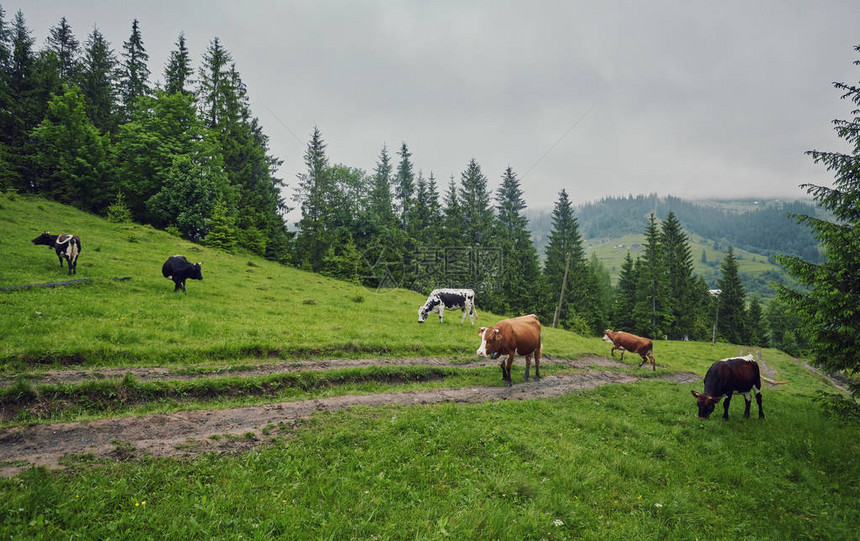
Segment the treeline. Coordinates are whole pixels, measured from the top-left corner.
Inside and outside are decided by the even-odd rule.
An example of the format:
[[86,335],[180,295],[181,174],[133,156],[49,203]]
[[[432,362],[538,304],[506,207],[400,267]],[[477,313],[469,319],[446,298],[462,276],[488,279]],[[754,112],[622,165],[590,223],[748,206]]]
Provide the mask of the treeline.
[[129,219],[167,229],[194,241],[229,250],[239,248],[318,273],[372,287],[405,287],[426,293],[436,287],[468,287],[476,290],[478,307],[505,315],[537,313],[542,321],[589,335],[598,335],[607,327],[657,338],[709,340],[717,317],[717,337],[738,343],[763,343],[761,306],[754,300],[747,305],[732,252],[723,263],[719,297],[711,294],[701,277],[693,276],[689,243],[677,215],[670,211],[660,224],[653,213],[647,225],[644,252],[634,261],[628,254],[617,289],[611,286],[608,272],[596,258],[585,256],[579,220],[564,189],[555,202],[542,260],[531,237],[521,185],[516,172],[509,167],[501,173],[499,187],[493,192],[478,162],[472,158],[457,180],[452,175],[442,187],[433,174],[417,170],[405,141],[394,155],[383,145],[373,172],[330,162],[321,130],[315,127],[304,155],[306,170],[298,176],[293,199],[302,214],[294,238],[287,231],[283,216],[288,207],[281,195],[282,181],[273,175],[280,162],[269,153],[268,140],[250,110],[246,90],[233,61],[218,39],[212,39],[195,73],[182,34],[164,69],[162,83],[152,85],[140,28],[135,20],[119,59],[96,28],[81,47],[64,18],[52,29],[45,48],[37,52],[21,11],[7,24],[0,8],[0,123],[0,188],[41,194],[118,221]]
[[41,194],[81,209],[119,219],[130,219],[170,230],[189,239],[229,249],[236,246],[281,262],[289,260],[289,235],[282,216],[287,209],[281,194],[282,180],[274,176],[280,161],[270,154],[267,137],[250,110],[246,89],[231,57],[216,37],[211,41],[195,72],[183,35],[179,35],[159,83],[152,83],[144,40],[136,19],[119,55],[96,27],[81,45],[64,17],[50,30],[44,48],[38,50],[21,10],[9,22],[0,8],[0,189]]
[[[715,241],[726,247],[731,246],[764,255],[787,254],[818,262],[822,260],[819,250],[819,244],[808,229],[797,224],[794,215],[816,215],[816,206],[798,201],[767,204],[750,211],[733,211],[683,200],[672,196],[662,197],[652,194],[632,196],[608,197],[577,207],[584,238],[620,237],[627,234],[640,232],[642,220],[652,212],[660,219],[665,219],[671,211],[683,222],[687,231]],[[548,228],[548,224],[538,218],[534,232]]]

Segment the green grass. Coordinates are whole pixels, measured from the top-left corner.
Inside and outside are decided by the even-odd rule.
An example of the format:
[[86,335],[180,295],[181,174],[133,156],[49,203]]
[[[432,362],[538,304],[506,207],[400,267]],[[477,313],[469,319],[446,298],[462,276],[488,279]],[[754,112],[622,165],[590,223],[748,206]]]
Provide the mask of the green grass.
[[[611,385],[550,399],[515,402],[366,407],[316,415],[293,426],[262,427],[277,438],[273,442],[236,455],[208,453],[185,459],[137,459],[127,443],[116,441],[116,460],[98,460],[86,455],[66,457],[64,471],[33,468],[0,483],[0,537],[24,538],[363,539],[722,539],[748,537],[771,539],[847,539],[855,537],[860,518],[860,430],[827,415],[811,397],[831,386],[780,351],[764,349],[763,360],[788,385],[764,390],[764,420],[742,418],[742,401],[735,399],[728,422],[698,419],[690,387],[701,391],[701,383],[682,385],[652,379],[650,369],[622,368],[645,379],[633,385]],[[66,280],[52,252],[28,242],[44,230],[77,233],[84,243],[77,276],[96,280],[78,286],[0,292],[0,371],[20,382],[0,395],[2,404],[25,405],[29,399],[74,406],[38,415],[24,412],[14,423],[80,419],[406,389],[501,384],[498,368],[457,368],[456,362],[474,358],[478,334],[449,315],[445,324],[415,322],[424,296],[406,291],[377,292],[277,265],[252,256],[225,254],[194,245],[148,227],[114,224],[37,198],[1,196],[0,201],[0,286]],[[39,385],[38,372],[59,366],[122,367],[172,365],[192,374],[214,365],[225,372],[272,358],[422,356],[450,357],[455,366],[442,368],[398,367],[145,383],[128,378],[61,386]],[[658,375],[681,370],[703,375],[713,361],[749,351],[732,344],[655,341]],[[600,340],[544,327],[545,354],[571,359],[588,354],[608,355],[609,346]],[[188,295],[175,295],[159,269],[167,256],[178,253],[204,263],[204,280],[188,282]],[[481,325],[501,317],[480,310]],[[522,361],[513,372],[515,386],[522,381]],[[118,276],[132,276],[126,283],[106,280]],[[624,356],[627,364],[638,365],[638,356]],[[547,375],[569,369],[546,366]]]
[[611,386],[549,400],[475,405],[390,406],[316,415],[290,437],[279,438],[273,445],[237,456],[209,454],[188,460],[150,460],[94,464],[85,457],[68,461],[69,470],[57,474],[34,468],[12,480],[0,480],[1,535],[102,538],[222,538],[443,539],[606,539],[853,538],[860,518],[857,453],[860,449],[856,429],[836,426],[799,395],[773,392],[765,398],[766,420],[699,421],[691,412],[688,391],[671,383],[651,381],[629,386]]
[[[376,291],[290,268],[248,255],[232,255],[197,246],[147,226],[114,224],[42,199],[19,196],[0,198],[2,222],[8,233],[0,236],[4,264],[0,270],[0,286],[49,282],[68,279],[52,252],[29,242],[43,230],[76,232],[82,239],[77,278],[92,278],[96,281],[58,288],[0,291],[4,316],[0,321],[0,368],[22,369],[36,365],[116,366],[182,363],[186,364],[253,357],[366,357],[382,355],[445,356],[469,354],[480,345],[475,331],[469,324],[459,325],[458,313],[452,311],[442,326],[433,321],[417,325],[417,310],[427,297],[405,290]],[[168,256],[180,253],[203,264],[203,281],[187,281],[188,295],[173,294],[173,283],[161,277],[161,266]],[[584,342],[574,335],[547,330],[553,341],[552,354],[571,356],[584,351]],[[479,310],[479,324],[494,324],[500,317]],[[129,275],[133,279],[119,283],[106,278]]]

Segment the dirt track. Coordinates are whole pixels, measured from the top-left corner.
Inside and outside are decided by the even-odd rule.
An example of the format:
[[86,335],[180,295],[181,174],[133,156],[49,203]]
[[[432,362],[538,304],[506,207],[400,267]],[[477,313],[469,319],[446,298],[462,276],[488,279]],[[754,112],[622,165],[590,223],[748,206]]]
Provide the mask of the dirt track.
[[[174,457],[190,456],[209,451],[232,452],[250,448],[292,426],[297,419],[307,418],[316,411],[334,411],[356,406],[372,406],[388,404],[418,405],[445,402],[475,403],[503,400],[523,400],[553,397],[606,384],[633,383],[639,379],[626,373],[588,368],[595,366],[629,366],[601,357],[590,357],[582,360],[562,362],[583,370],[577,373],[546,377],[536,382],[519,383],[509,388],[500,386],[426,390],[365,395],[356,395],[215,410],[182,411],[176,413],[104,419],[86,422],[76,422],[16,427],[0,430],[0,476],[11,476],[32,465],[58,467],[61,457],[72,454],[92,454],[95,458]],[[268,373],[286,370],[323,370],[350,366],[387,365],[452,365],[448,359],[376,359],[348,361],[306,361],[302,363],[279,363],[223,374],[233,376]],[[134,370],[121,370],[111,376],[100,370],[101,377],[120,377],[131,371],[139,379],[178,379],[165,368]],[[83,381],[94,375],[85,371],[48,372],[39,383]],[[684,383],[700,380],[695,374],[669,374],[664,379]],[[455,364],[460,367],[482,366],[496,362]]]

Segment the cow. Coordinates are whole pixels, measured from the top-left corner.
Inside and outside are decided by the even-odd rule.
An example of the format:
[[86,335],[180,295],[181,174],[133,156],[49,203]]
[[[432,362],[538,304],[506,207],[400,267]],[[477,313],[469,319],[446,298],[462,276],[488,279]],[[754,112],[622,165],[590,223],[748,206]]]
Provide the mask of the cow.
[[63,258],[67,259],[68,275],[76,274],[77,259],[81,249],[81,243],[78,236],[67,234],[53,235],[46,231],[31,241],[36,245],[44,245],[54,249],[59,260],[60,267],[63,268]]
[[707,372],[704,379],[704,393],[699,393],[691,389],[692,394],[697,400],[699,419],[707,419],[721,399],[725,395],[723,420],[728,420],[728,414],[730,402],[733,393],[743,393],[745,400],[745,407],[744,418],[749,418],[751,402],[750,391],[754,391],[759,411],[759,418],[764,418],[762,407],[761,384],[761,379],[759,367],[751,354],[743,357],[730,358],[717,361],[713,363]]
[[621,350],[621,360],[623,361],[624,352],[628,351],[639,354],[643,359],[639,366],[642,367],[650,359],[652,366],[652,371],[656,371],[655,360],[652,352],[653,348],[653,344],[650,339],[641,337],[628,333],[619,331],[605,330],[602,338],[604,341],[613,345],[610,353],[614,358],[614,351],[617,349]]
[[180,290],[187,295],[185,283],[186,279],[191,279],[202,280],[201,263],[191,264],[183,255],[175,255],[169,257],[167,261],[163,264],[162,273],[165,278],[173,280],[175,284],[174,294]]
[[507,359],[502,359],[500,363],[506,387],[512,386],[511,369],[514,358],[516,354],[525,356],[526,366],[524,380],[528,382],[531,360],[534,355],[535,369],[535,381],[540,380],[539,365],[542,350],[541,333],[541,325],[538,319],[534,314],[503,320],[492,327],[481,327],[478,332],[481,336],[481,344],[476,353],[479,357],[489,356],[492,360],[502,355],[508,355]]
[[474,303],[474,291],[470,289],[435,289],[430,294],[426,302],[418,310],[418,323],[423,323],[431,312],[438,309],[440,323],[443,323],[443,314],[446,309],[461,309],[462,313],[461,325],[463,324],[468,314],[473,327],[477,314]]

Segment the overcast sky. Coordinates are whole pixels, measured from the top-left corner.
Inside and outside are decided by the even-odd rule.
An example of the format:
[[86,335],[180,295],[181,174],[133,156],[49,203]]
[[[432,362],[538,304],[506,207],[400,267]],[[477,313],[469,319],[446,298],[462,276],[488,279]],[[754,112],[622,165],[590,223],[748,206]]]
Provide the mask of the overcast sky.
[[196,68],[210,41],[217,36],[230,53],[248,90],[253,113],[261,120],[273,154],[285,161],[279,174],[291,187],[304,167],[303,155],[314,125],[322,131],[330,161],[372,171],[384,144],[394,159],[402,141],[408,143],[416,173],[435,174],[443,193],[451,174],[458,180],[470,159],[476,158],[494,191],[508,164],[520,176],[529,208],[550,208],[563,187],[577,204],[612,195],[654,193],[690,198],[803,197],[802,182],[829,183],[832,176],[803,154],[807,149],[846,150],[832,130],[831,119],[849,117],[851,107],[830,84],[834,81],[856,83],[860,78],[854,46],[860,43],[860,3],[856,1],[546,1],[542,2],[394,1],[149,1],[37,0],[1,2],[8,22],[20,8],[41,49],[49,30],[65,15],[81,45],[96,25],[119,55],[138,18],[153,81],[162,81],[165,61],[183,31]]

